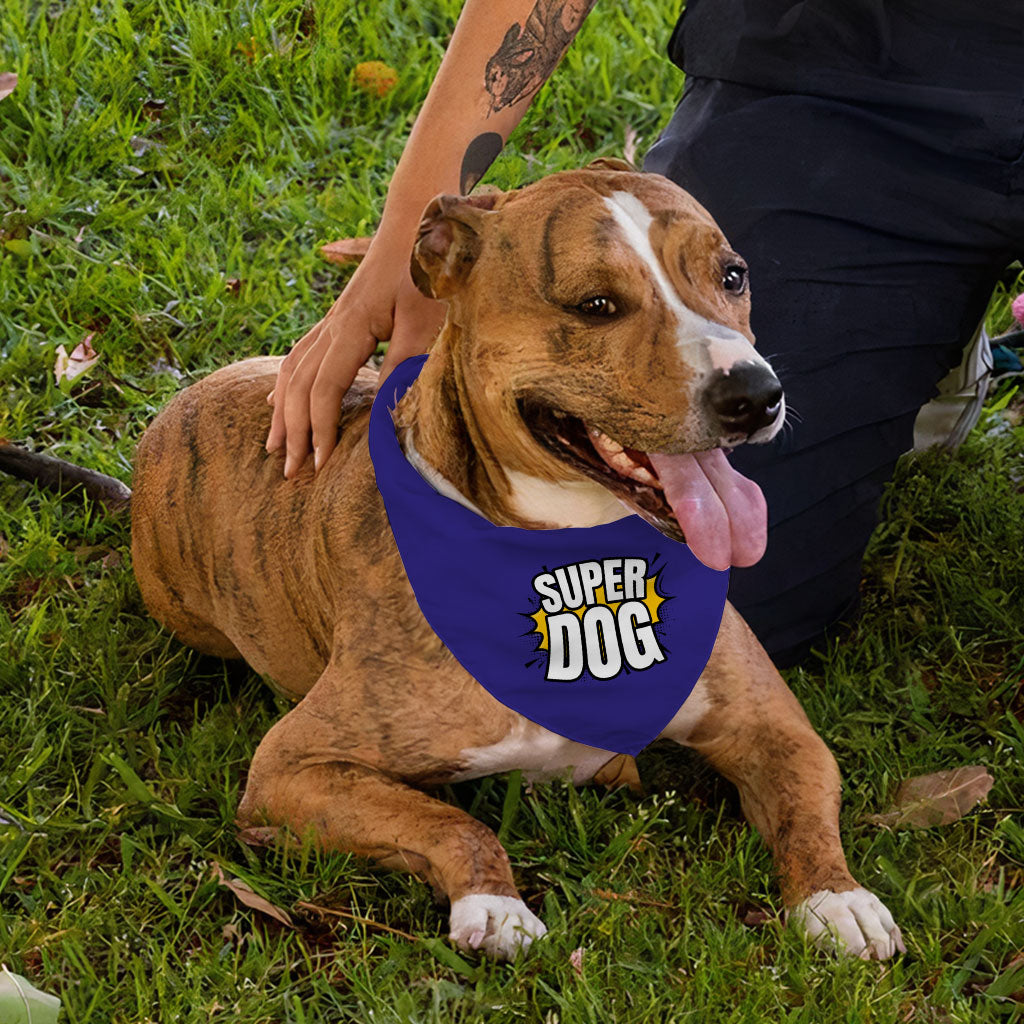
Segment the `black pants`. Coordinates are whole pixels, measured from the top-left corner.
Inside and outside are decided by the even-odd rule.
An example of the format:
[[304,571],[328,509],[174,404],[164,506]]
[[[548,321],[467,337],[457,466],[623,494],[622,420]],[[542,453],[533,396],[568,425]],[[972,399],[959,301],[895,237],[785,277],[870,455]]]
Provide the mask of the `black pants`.
[[1008,262],[1024,253],[1024,117],[992,124],[963,115],[774,93],[714,80],[690,79],[678,109],[644,166],[673,179],[707,207],[751,269],[752,323],[760,351],[772,362],[785,388],[791,419],[781,436],[767,446],[738,449],[732,463],[762,486],[770,508],[768,553],[755,568],[733,571],[730,597],[767,648],[782,663],[809,646],[856,601],[862,555],[877,518],[879,497],[899,455],[911,448],[914,417],[961,354],[982,317],[995,282]]

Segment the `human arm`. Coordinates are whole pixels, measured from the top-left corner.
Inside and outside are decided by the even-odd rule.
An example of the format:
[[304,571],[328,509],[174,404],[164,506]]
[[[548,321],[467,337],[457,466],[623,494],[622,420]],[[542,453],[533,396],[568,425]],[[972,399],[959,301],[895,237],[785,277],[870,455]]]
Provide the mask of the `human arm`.
[[466,0],[450,43],[391,180],[381,222],[363,262],[327,315],[302,338],[283,361],[271,399],[274,411],[266,449],[286,448],[285,477],[299,471],[312,443],[316,468],[323,464],[335,446],[340,402],[358,370],[381,340],[390,340],[381,380],[396,363],[427,348],[444,319],[444,305],[421,295],[409,277],[409,261],[422,211],[437,193],[468,193],[489,167],[542,84],[549,77],[595,1],[591,0]]

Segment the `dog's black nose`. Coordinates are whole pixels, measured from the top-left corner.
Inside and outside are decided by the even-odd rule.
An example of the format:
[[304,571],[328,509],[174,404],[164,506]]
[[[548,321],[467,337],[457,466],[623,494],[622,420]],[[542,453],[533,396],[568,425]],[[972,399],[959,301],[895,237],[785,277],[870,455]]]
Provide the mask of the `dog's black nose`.
[[774,373],[766,366],[749,362],[732,365],[728,372],[716,370],[705,389],[705,401],[721,424],[723,433],[750,435],[774,422],[781,411],[783,391]]

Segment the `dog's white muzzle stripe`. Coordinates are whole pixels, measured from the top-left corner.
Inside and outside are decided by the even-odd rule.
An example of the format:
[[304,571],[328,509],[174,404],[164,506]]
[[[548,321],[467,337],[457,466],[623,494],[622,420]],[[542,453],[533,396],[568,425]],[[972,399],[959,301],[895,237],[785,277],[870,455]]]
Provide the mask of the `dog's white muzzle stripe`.
[[677,327],[676,342],[684,362],[702,375],[718,370],[726,372],[738,362],[751,362],[768,367],[767,363],[756,351],[747,338],[732,328],[700,316],[682,301],[669,279],[650,242],[650,232],[653,216],[638,197],[626,191],[617,191],[603,200],[623,233],[624,239],[649,271],[663,303],[676,317]]

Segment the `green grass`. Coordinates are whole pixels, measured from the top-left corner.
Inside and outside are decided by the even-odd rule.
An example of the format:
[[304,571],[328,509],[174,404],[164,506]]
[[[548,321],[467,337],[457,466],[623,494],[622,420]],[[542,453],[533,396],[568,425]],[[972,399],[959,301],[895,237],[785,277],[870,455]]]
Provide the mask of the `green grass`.
[[[446,917],[419,882],[307,849],[250,849],[235,839],[232,816],[255,743],[284,708],[245,668],[201,657],[172,641],[146,616],[129,570],[126,522],[75,502],[59,503],[11,481],[0,485],[0,956],[0,961],[63,998],[67,1022],[595,1022],[982,1022],[1014,1019],[1024,978],[1012,959],[1024,946],[1024,613],[1023,430],[1015,404],[992,412],[957,455],[930,455],[902,467],[865,572],[863,619],[849,637],[789,680],[839,760],[845,779],[844,835],[853,870],[885,899],[904,928],[909,954],[886,966],[818,957],[783,927],[767,852],[738,814],[732,791],[682,751],[654,749],[641,759],[649,797],[551,785],[520,792],[515,776],[452,787],[448,796],[503,833],[528,903],[543,915],[552,932],[522,963],[502,967],[456,956],[444,940]],[[332,301],[345,275],[315,257],[317,243],[371,231],[404,136],[457,15],[457,0],[420,2],[157,0],[111,2],[0,0],[0,68],[21,74],[18,91],[0,106],[0,433],[128,479],[134,441],[159,406],[186,381],[241,355],[284,350]],[[621,154],[628,124],[649,144],[681,87],[681,76],[661,57],[672,7],[658,0],[602,3],[488,180],[507,188],[600,154]],[[887,832],[864,820],[885,805],[900,777],[977,762],[997,779],[987,805],[945,829]],[[295,931],[240,905],[212,874],[216,863],[285,909],[310,901],[422,937],[413,941],[348,918],[295,913]],[[67,394],[53,385],[54,351],[92,332],[102,362]],[[399,87],[381,100],[350,86],[355,62],[382,58],[400,70]],[[1007,326],[1005,294],[991,309],[993,327]],[[582,976],[569,962],[574,949],[584,949]]]

